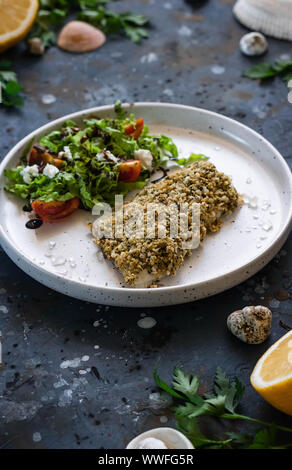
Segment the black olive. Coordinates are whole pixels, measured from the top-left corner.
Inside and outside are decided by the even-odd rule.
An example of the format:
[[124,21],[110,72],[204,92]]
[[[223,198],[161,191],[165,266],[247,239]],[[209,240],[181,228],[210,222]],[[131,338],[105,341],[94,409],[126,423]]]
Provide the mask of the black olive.
[[27,203],[27,204],[23,206],[22,210],[26,212],[32,212],[32,208],[30,203]]
[[41,227],[43,223],[44,222],[40,219],[36,218],[37,219],[32,219],[27,222],[26,224],[26,228],[31,229],[37,229]]

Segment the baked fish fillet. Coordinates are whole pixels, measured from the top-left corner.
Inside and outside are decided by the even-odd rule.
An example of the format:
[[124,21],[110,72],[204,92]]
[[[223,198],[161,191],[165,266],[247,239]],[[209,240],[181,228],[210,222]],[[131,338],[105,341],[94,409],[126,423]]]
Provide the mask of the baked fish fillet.
[[[219,230],[222,224],[220,217],[233,212],[240,204],[241,200],[229,177],[218,171],[212,163],[204,161],[199,161],[166,177],[162,181],[148,185],[129,203],[124,205],[127,210],[127,214],[131,213],[131,208],[136,204],[142,205],[146,209],[147,204],[152,203],[168,205],[186,203],[190,205],[194,203],[200,203],[200,216],[199,239],[203,240],[208,231],[215,232]],[[179,235],[174,238],[167,236],[160,238],[142,238],[122,236],[118,238],[113,238],[106,236],[95,238],[93,228],[93,235],[95,242],[102,250],[105,257],[113,262],[116,267],[121,273],[128,284],[133,287],[140,288],[155,286],[157,281],[167,276],[174,275],[182,264],[186,256],[190,254],[191,250],[185,246],[185,238]],[[114,213],[112,220],[113,227],[117,223]],[[125,215],[124,222],[131,216]]]

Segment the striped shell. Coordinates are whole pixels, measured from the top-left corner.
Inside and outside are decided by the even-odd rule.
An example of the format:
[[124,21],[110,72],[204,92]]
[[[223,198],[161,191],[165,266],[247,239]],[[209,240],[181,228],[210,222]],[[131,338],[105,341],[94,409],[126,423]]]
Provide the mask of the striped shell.
[[245,26],[255,31],[260,31],[267,35],[281,39],[292,40],[292,0],[237,0],[233,10],[235,17]]

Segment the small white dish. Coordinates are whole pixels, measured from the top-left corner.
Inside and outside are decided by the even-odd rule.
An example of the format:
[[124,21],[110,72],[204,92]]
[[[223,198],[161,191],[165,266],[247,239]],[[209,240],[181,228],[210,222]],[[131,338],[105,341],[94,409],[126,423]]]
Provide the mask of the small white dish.
[[139,449],[145,439],[153,438],[163,442],[167,449],[194,449],[194,447],[190,440],[180,432],[174,429],[168,427],[162,428],[164,427],[150,430],[141,434],[135,438],[127,445],[126,449]]
[[15,166],[33,136],[36,142],[45,134],[60,127],[68,119],[81,123],[83,119],[95,114],[101,117],[114,115],[113,106],[108,106],[80,111],[53,121],[30,134],[22,140],[9,152],[0,165],[0,241],[4,249],[13,261],[30,276],[49,287],[69,296],[101,304],[132,307],[145,307],[169,305],[188,302],[221,292],[240,283],[253,275],[272,259],[285,242],[291,228],[292,212],[292,182],[291,171],[282,156],[268,141],[251,129],[227,117],[206,110],[180,105],[161,103],[137,103],[128,107],[139,117],[143,117],[153,134],[163,134],[171,136],[179,147],[180,156],[187,156],[192,152],[206,154],[220,171],[230,175],[238,192],[246,195],[247,204],[224,220],[220,231],[207,236],[201,247],[193,252],[175,276],[164,279],[160,288],[140,289],[129,288],[112,264],[97,254],[97,248],[92,241],[88,223],[92,218],[90,213],[80,210],[58,224],[45,224],[37,231],[25,229],[27,214],[21,210],[25,202],[4,191],[4,169]]

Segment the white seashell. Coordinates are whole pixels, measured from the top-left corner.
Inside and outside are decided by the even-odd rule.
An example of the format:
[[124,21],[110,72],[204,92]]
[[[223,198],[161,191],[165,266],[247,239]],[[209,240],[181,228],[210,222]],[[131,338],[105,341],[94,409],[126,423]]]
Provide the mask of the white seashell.
[[245,55],[252,56],[256,56],[264,54],[267,50],[268,48],[268,44],[266,39],[264,35],[260,33],[256,32],[253,32],[246,34],[241,38],[240,43],[240,49]]
[[186,437],[180,432],[176,430],[171,428],[164,427],[162,428],[158,428],[145,432],[141,434],[135,438],[127,445],[126,449],[180,449],[194,449],[194,447],[187,437]]
[[234,312],[229,315],[227,322],[228,329],[238,338],[242,341],[251,344],[259,344],[265,341],[269,336],[271,331],[272,313],[267,307],[261,306],[248,306],[240,310]]
[[253,30],[259,31],[267,35],[282,39],[292,40],[292,0],[237,0],[233,10],[235,16],[245,26]]
[[87,23],[80,21],[72,21],[67,24],[64,27],[61,31],[58,40],[58,46],[66,51],[80,53],[92,51],[100,47],[105,43],[106,39],[104,33],[100,30]]

